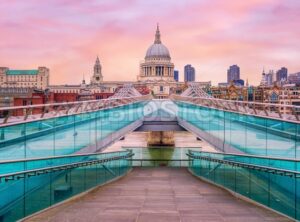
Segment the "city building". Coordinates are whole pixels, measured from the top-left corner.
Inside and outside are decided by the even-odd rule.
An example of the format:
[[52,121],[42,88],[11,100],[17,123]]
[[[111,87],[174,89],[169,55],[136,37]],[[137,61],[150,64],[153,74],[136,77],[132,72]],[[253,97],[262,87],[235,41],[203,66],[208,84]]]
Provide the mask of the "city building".
[[173,87],[177,88],[177,83],[174,78],[174,65],[171,61],[171,57],[168,48],[162,43],[161,38],[160,30],[158,24],[156,30],[154,43],[147,49],[146,54],[143,61],[140,65],[140,72],[138,78],[138,83],[146,84],[149,89],[154,97],[161,99],[168,98],[170,94],[174,91]]
[[272,86],[274,82],[274,72],[275,71],[271,70],[267,73],[266,74],[264,70],[263,69],[262,78],[260,84],[260,86]]
[[29,88],[44,89],[48,88],[49,84],[49,69],[45,67],[38,67],[38,69],[28,70],[13,70],[6,67],[0,67],[0,87],[9,88],[7,87],[16,88]]
[[[232,81],[230,85],[226,85],[212,86],[209,90],[210,94],[215,98],[229,100],[236,100],[253,102],[264,103],[272,103],[286,105],[300,105],[300,87],[293,84],[278,85],[276,84],[271,85],[251,86],[247,87],[243,86],[237,86]],[[292,114],[296,110],[292,110],[291,107],[281,107],[279,111],[282,114]]]
[[[162,99],[167,98],[172,94],[179,94],[185,90],[187,86],[184,82],[179,82],[179,74],[178,70],[174,71],[174,65],[171,61],[171,57],[168,49],[162,42],[159,27],[157,25],[154,42],[147,50],[144,59],[145,59],[140,65],[140,72],[138,77],[138,81],[103,81],[102,66],[99,57],[97,56],[96,61],[93,67],[90,84],[87,84],[83,78],[82,83],[71,85],[66,84],[62,85],[49,85],[49,69],[43,67],[39,67],[38,70],[10,70],[7,68],[0,68],[1,87],[10,87],[15,88],[19,87],[24,88],[33,88],[43,90],[49,89],[49,93],[51,93],[51,102],[69,102],[86,100],[103,99],[109,98],[111,96],[121,87],[125,84],[131,84],[143,95],[151,93],[154,98]],[[192,74],[188,74],[189,81],[195,81],[194,67],[189,66],[190,70],[192,70]],[[202,82],[201,84],[210,86],[212,82]],[[46,103],[46,99],[42,100]],[[36,104],[35,102],[30,104]]]
[[[178,75],[174,71],[174,65],[171,61],[171,57],[168,48],[163,44],[162,44],[159,26],[157,26],[154,43],[147,49],[146,54],[144,60],[140,65],[140,72],[138,76],[138,83],[132,82],[135,87],[139,84],[143,84],[147,86],[154,98],[163,99],[167,98],[173,93],[181,93],[185,89],[186,85],[184,82],[179,82],[179,72]],[[189,81],[195,81],[195,71],[193,75],[189,75]],[[210,84],[210,82],[205,82],[201,84]],[[107,85],[107,81],[102,84]],[[186,76],[185,79],[186,82]]]
[[248,96],[247,94],[247,98],[248,100],[246,101],[255,102],[260,102],[260,103],[264,102],[264,93],[265,87],[261,87],[259,86],[257,87],[251,86],[246,88],[247,90]]
[[300,83],[300,72],[292,74],[291,73],[288,77],[288,83],[293,84],[299,85]]
[[53,94],[53,98],[54,102],[68,102],[88,100],[92,100],[105,99],[113,95],[115,91],[121,84],[118,82],[106,82],[106,84],[103,84],[102,66],[101,66],[99,57],[97,55],[96,61],[93,68],[93,73],[90,84],[86,84],[85,78],[83,79],[81,84],[73,85],[50,85],[49,88]]
[[240,67],[236,65],[232,65],[232,67],[231,65],[227,71],[227,83],[231,83],[233,80],[237,80],[240,79]]
[[279,84],[281,82],[285,82],[287,81],[288,73],[288,69],[284,67],[281,68],[281,69],[276,72],[276,80]]
[[218,82],[218,87],[226,87],[231,84],[228,84],[230,83],[225,82],[220,82],[219,84]]
[[[299,106],[300,104],[300,87],[298,87],[294,85],[286,85],[282,87],[274,85],[275,86],[265,89],[264,90],[264,102],[267,103],[275,103],[283,105],[295,105]],[[299,112],[299,110],[295,110],[291,109],[291,107],[286,106],[280,108],[280,112],[283,114],[291,114],[296,111]]]
[[233,81],[229,84],[227,83],[225,84],[219,83],[219,86],[212,86],[209,91],[210,91],[210,93],[214,98],[230,100],[234,100],[247,101],[248,94],[247,89],[248,88],[238,85],[234,84]]
[[98,55],[94,66],[94,71],[93,75],[91,79],[91,84],[94,85],[98,85],[102,83],[103,82],[102,67],[100,63],[100,62]]
[[159,27],[158,24],[157,26],[154,43],[148,48],[144,59],[145,59],[140,65],[140,73],[138,79],[138,80],[143,81],[174,81],[174,65],[171,61],[171,57],[168,48],[162,43],[161,38]]
[[244,86],[244,80],[240,79],[237,79],[232,81],[234,85],[240,86]]
[[82,81],[82,83],[77,85],[52,85],[50,86],[50,90],[53,94],[53,98],[54,102],[70,102],[86,100],[106,99],[113,95],[115,91],[119,86],[121,84],[112,84],[104,86],[100,86],[90,85],[85,84],[85,81]]
[[[32,105],[36,105],[48,103],[52,103],[54,102],[53,97],[53,95],[48,89],[44,90],[39,90],[34,88],[10,87],[0,87],[0,107],[22,106]],[[24,115],[23,111],[24,110],[20,109],[15,111],[10,114],[16,116]],[[38,113],[37,109],[32,111]],[[0,112],[0,118],[3,113],[4,112]]]
[[143,95],[151,93],[149,89],[145,83],[135,82],[125,81],[127,82],[115,81],[109,81],[103,82],[103,76],[101,71],[102,67],[101,67],[99,58],[97,57],[94,67],[94,71],[92,77],[90,85],[86,83],[85,79],[83,79],[81,84],[73,85],[50,85],[49,88],[53,96],[52,99],[55,102],[70,102],[88,100],[95,100],[106,99],[114,95],[116,91],[121,88],[125,84],[133,84],[137,91]]
[[178,70],[174,70],[174,80],[177,82],[179,82],[179,71]]
[[189,64],[185,66],[184,67],[184,82],[194,82],[195,80],[195,68]]

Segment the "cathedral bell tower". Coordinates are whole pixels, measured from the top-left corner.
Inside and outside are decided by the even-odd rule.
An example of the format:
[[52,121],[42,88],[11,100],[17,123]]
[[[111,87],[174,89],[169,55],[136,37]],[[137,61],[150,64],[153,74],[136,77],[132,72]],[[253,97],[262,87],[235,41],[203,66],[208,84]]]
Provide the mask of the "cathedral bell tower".
[[91,84],[95,85],[99,84],[103,82],[102,69],[98,55],[94,66],[94,73],[91,80]]

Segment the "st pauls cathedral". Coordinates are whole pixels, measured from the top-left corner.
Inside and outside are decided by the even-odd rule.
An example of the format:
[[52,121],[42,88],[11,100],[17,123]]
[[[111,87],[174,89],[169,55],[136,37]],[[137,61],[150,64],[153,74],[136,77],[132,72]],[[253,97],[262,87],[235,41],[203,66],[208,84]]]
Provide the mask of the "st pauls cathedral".
[[[174,64],[171,60],[171,56],[169,50],[162,42],[159,26],[157,25],[153,44],[150,45],[147,50],[143,61],[139,65],[139,73],[137,76],[137,81],[104,81],[105,78],[102,72],[102,67],[101,60],[97,56],[93,69],[93,73],[91,77],[90,83],[87,83],[83,77],[81,84],[73,85],[49,85],[49,70],[45,67],[41,67],[35,72],[39,74],[39,70],[43,68],[48,71],[43,84],[42,83],[31,81],[31,79],[43,79],[28,75],[28,70],[19,70],[16,75],[9,75],[9,71],[5,72],[5,70],[14,71],[4,67],[0,70],[3,70],[3,82],[0,82],[0,87],[4,87],[17,92],[22,91],[21,95],[24,95],[24,91],[20,90],[27,86],[28,96],[31,97],[36,90],[47,92],[47,98],[45,102],[68,102],[84,100],[101,99],[107,98],[113,95],[121,88],[125,85],[132,85],[140,94],[147,94],[151,93],[154,98],[161,99],[167,98],[172,94],[179,94],[184,91],[187,87],[186,83],[175,81],[174,76]],[[16,81],[7,81],[13,77],[20,82],[19,79],[23,80],[30,79],[29,83],[15,84]],[[198,84],[210,85],[210,82],[204,82]],[[8,77],[4,79],[6,72]],[[33,71],[30,71],[35,74]]]
[[[137,77],[137,81],[104,81],[104,77],[102,73],[102,66],[100,63],[100,59],[97,57],[94,67],[94,71],[91,80],[90,84],[86,84],[85,80],[83,80],[81,85],[50,86],[51,90],[58,93],[72,92],[78,93],[79,97],[83,97],[84,99],[88,99],[88,95],[103,93],[107,93],[107,96],[112,95],[117,90],[125,84],[132,84],[137,90],[143,94],[151,93],[156,98],[161,99],[168,98],[170,94],[176,93],[180,93],[188,86],[183,82],[176,82],[174,79],[174,65],[171,60],[171,56],[169,50],[162,42],[159,26],[157,25],[153,44],[150,45],[146,52],[144,59],[140,64],[140,71]],[[95,99],[99,99],[96,95]],[[105,96],[101,98],[106,98]]]
[[174,65],[171,61],[170,53],[167,47],[162,43],[161,38],[160,30],[158,24],[157,26],[154,42],[146,51],[145,59],[140,65],[140,72],[138,78],[138,82],[142,82],[146,84],[156,98],[165,98],[169,96],[171,92],[177,91],[184,87],[184,84],[182,83],[175,82],[174,77]]

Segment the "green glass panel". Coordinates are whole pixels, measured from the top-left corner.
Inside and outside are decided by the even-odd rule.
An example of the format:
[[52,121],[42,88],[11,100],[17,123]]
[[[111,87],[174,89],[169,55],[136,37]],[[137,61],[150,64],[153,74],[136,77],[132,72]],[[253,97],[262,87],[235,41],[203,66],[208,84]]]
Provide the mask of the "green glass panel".
[[269,177],[271,182],[270,183],[270,190],[269,188],[270,196],[270,207],[291,217],[295,217],[295,213],[296,207],[295,209],[296,197],[296,185],[295,183],[296,181],[294,177],[283,176],[281,175],[270,174]]
[[[51,204],[51,174],[44,174],[37,176],[33,177],[29,177],[25,179],[25,194],[24,198],[25,204],[24,202],[25,208],[25,214],[26,216],[46,208],[50,206]],[[38,184],[39,186],[36,185]]]

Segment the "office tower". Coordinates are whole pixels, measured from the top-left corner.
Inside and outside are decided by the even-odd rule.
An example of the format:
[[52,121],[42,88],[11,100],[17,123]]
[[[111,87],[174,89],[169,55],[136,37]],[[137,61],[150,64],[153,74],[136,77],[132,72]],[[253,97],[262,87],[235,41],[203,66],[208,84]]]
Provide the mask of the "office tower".
[[287,81],[288,72],[287,68],[283,67],[281,69],[276,72],[276,81],[279,82],[283,82]]
[[231,65],[227,71],[227,82],[230,83],[231,81],[240,79],[240,70],[239,66],[235,65],[232,65],[232,67]]
[[179,71],[178,70],[174,70],[174,79],[177,83],[179,80]]
[[194,82],[195,80],[195,68],[193,67],[189,64],[185,66],[184,67],[184,81],[187,82]]

